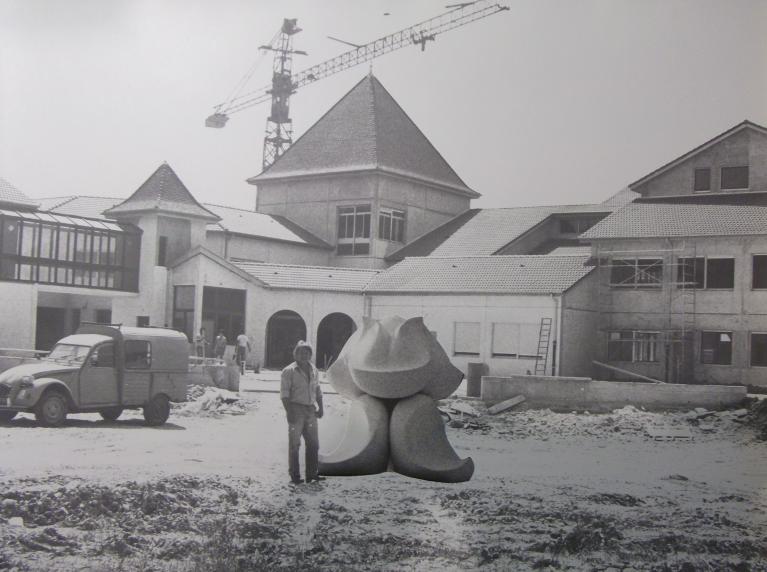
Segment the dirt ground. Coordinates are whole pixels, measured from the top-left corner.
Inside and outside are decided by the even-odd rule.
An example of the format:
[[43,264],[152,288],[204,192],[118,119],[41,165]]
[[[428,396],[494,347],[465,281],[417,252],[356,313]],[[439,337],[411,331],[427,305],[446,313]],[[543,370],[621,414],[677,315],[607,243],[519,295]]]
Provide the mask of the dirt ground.
[[[128,412],[116,423],[103,422],[97,415],[74,415],[63,429],[42,428],[27,414],[0,428],[0,570],[78,571],[395,570],[767,570],[767,444],[743,412],[726,412],[697,418],[695,413],[650,413],[629,408],[606,414],[516,410],[493,417],[483,415],[475,425],[447,428],[449,439],[460,456],[472,456],[477,469],[470,483],[444,484],[414,480],[392,473],[363,477],[330,478],[322,483],[294,487],[287,484],[287,429],[276,393],[243,393],[243,402],[222,407],[198,391],[196,400],[174,410],[169,423],[161,428],[144,427],[138,412]],[[343,431],[346,402],[330,394],[319,430],[323,449],[331,449]],[[654,441],[645,430],[652,424],[675,433],[690,432],[691,441]]]

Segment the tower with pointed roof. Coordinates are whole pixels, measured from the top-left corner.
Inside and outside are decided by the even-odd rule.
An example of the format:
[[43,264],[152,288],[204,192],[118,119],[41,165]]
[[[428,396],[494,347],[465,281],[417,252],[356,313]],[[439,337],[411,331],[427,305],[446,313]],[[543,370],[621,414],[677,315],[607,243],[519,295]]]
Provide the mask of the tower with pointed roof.
[[304,134],[270,167],[247,182],[258,186],[257,211],[283,216],[312,232],[335,247],[334,263],[340,266],[384,268],[386,255],[468,209],[471,199],[481,196],[468,187],[378,80],[370,73],[360,81]]
[[[113,320],[130,323],[134,316],[152,316],[155,321],[151,325],[161,325],[168,320],[169,264],[194,248],[205,245],[207,223],[220,221],[219,217],[198,203],[168,163],[163,163],[133,194],[124,201],[104,211],[104,215],[120,222],[133,224],[141,230],[141,257],[139,269],[139,298],[131,300],[124,300],[113,305]],[[159,316],[166,316],[162,323],[156,323]]]

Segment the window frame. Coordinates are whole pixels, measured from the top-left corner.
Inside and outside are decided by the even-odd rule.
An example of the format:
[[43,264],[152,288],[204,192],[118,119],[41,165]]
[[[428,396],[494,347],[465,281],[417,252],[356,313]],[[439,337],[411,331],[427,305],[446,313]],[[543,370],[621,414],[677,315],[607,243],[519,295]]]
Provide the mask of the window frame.
[[[700,343],[700,349],[699,364],[710,366],[714,365],[731,367],[733,364],[734,331],[714,330],[701,330]],[[729,363],[723,363],[719,361],[714,361],[708,362],[704,361],[704,340],[707,334],[718,334],[720,337],[719,343],[721,343],[721,334],[727,334],[730,336],[729,347],[730,345],[729,354]]]
[[[746,164],[747,165],[729,165],[720,167],[720,186],[719,184],[720,190],[733,191],[739,191],[748,190],[750,187],[750,165]],[[746,186],[732,187],[725,187],[723,183],[724,183],[724,172],[728,169],[746,169]]]
[[[124,369],[135,371],[144,371],[152,369],[152,343],[148,340],[130,339],[124,341]],[[134,345],[136,344],[146,344],[147,351],[146,352],[146,365],[141,367],[129,366],[128,363],[129,350],[128,352],[129,345]]]
[[765,359],[765,363],[761,364],[754,364],[754,336],[765,336],[765,342],[767,345],[767,331],[762,332],[760,331],[753,331],[749,333],[749,367],[756,368],[767,368],[767,359]]
[[[406,219],[406,211],[392,207],[385,207],[383,206],[378,209],[378,230],[377,235],[380,240],[396,243],[404,243],[405,239]],[[388,219],[388,237],[384,235],[385,228],[383,219]],[[398,231],[398,237],[394,237],[395,221],[399,222],[397,226]]]
[[[616,362],[635,363],[659,363],[660,336],[661,332],[656,330],[609,330],[607,338],[607,355],[608,361]],[[630,344],[631,359],[623,359],[621,354],[625,346],[619,346],[618,354],[619,358],[612,357],[610,349],[615,344]],[[648,352],[653,359],[641,359],[644,354],[643,348],[649,348]],[[617,334],[620,338],[613,340],[611,338],[613,334]],[[655,336],[652,338],[644,338],[640,336]]]
[[[453,356],[480,357],[482,348],[481,344],[482,323],[480,322],[456,321],[453,324]],[[457,346],[458,338],[458,331],[459,325],[469,325],[476,326],[478,335],[469,338],[477,340],[477,345],[476,352],[460,351]]]
[[[692,288],[700,290],[705,290],[726,291],[735,289],[736,263],[736,257],[727,255],[708,255],[704,256],[689,256],[677,258],[677,269],[675,283],[677,288]],[[732,260],[732,286],[726,287],[715,287],[709,286],[709,260]],[[691,261],[695,261],[693,269],[693,278],[692,282],[695,286],[685,286],[689,283],[684,281],[685,263],[682,261]],[[696,261],[702,261],[702,266],[699,268]]]
[[[767,290],[767,253],[752,253],[751,276],[751,290]],[[765,267],[764,285],[760,286],[756,286],[756,262],[757,256],[764,261]]]
[[[338,205],[336,211],[336,256],[370,256],[371,246],[372,224],[372,205],[368,203],[366,204]],[[359,218],[361,218],[362,227],[361,232],[367,231],[367,236],[360,235],[357,226]],[[350,247],[352,252],[341,252],[342,247]],[[351,231],[349,234],[349,219],[351,219]],[[352,209],[352,212],[341,212],[346,209]],[[365,219],[367,216],[367,229],[365,227]],[[341,224],[342,216],[345,219],[343,225]],[[361,211],[358,209],[368,209]],[[342,236],[342,227],[344,231]]]
[[[706,193],[712,191],[712,171],[711,167],[699,167],[693,169],[693,187],[692,189],[693,193]],[[698,188],[698,172],[706,172],[708,177],[708,184],[707,188]]]
[[[630,257],[626,258],[610,259],[609,287],[613,288],[630,289],[661,289],[663,285],[664,271],[665,262],[663,258],[653,257]],[[613,270],[619,268],[633,268],[632,281],[613,282],[614,275]],[[652,275],[646,271],[653,268],[660,268],[660,275],[657,282],[644,282],[640,281],[642,275],[648,276]],[[652,261],[652,263],[640,268],[640,261]],[[633,261],[633,265],[626,264],[622,265],[615,264],[618,262],[626,262]]]

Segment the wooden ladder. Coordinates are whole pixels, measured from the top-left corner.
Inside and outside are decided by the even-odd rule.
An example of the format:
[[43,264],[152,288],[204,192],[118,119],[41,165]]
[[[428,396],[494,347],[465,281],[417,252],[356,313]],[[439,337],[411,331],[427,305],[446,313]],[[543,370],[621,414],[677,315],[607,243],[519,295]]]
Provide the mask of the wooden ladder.
[[534,371],[535,375],[546,375],[547,360],[548,356],[552,325],[552,318],[545,317],[541,318],[536,361]]

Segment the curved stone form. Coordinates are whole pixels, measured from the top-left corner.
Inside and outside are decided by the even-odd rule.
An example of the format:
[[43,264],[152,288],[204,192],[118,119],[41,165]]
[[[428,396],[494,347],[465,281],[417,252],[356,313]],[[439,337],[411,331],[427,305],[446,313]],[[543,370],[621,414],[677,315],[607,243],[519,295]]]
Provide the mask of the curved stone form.
[[437,374],[432,356],[432,335],[425,326],[421,317],[405,320],[397,316],[393,316],[379,320],[366,319],[360,336],[350,351],[349,366],[353,380],[359,389],[368,394],[387,399],[408,397],[421,391]]
[[474,464],[472,458],[460,459],[452,448],[446,436],[443,422],[433,399],[422,394],[398,401],[390,417],[390,455],[394,469],[401,474],[421,479],[442,482],[464,482],[470,479],[474,470]]
[[383,402],[371,396],[365,395],[351,402],[345,435],[338,446],[330,453],[319,457],[319,473],[324,475],[345,476],[374,474],[386,471],[389,457],[389,414]]
[[326,377],[330,384],[339,394],[351,399],[355,399],[366,394],[356,386],[349,368],[349,355],[352,347],[354,348],[363,331],[364,327],[355,331],[347,341],[336,359],[326,373]]
[[459,387],[464,376],[463,372],[454,366],[445,352],[434,336],[429,333],[431,359],[435,374],[421,392],[431,397],[435,400],[445,399],[454,393],[457,388]]

